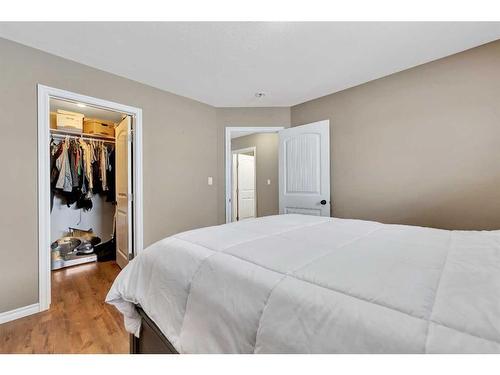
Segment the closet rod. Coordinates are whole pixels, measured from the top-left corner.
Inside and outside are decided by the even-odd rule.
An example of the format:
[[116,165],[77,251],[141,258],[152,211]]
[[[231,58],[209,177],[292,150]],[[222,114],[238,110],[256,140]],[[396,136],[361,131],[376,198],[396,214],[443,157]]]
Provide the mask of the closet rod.
[[67,138],[65,137],[76,139],[90,140],[99,141],[106,143],[110,143],[114,144],[116,142],[113,140],[108,139],[110,138],[101,137],[95,136],[97,137],[92,137],[76,135],[62,134],[51,134],[52,139],[53,138]]

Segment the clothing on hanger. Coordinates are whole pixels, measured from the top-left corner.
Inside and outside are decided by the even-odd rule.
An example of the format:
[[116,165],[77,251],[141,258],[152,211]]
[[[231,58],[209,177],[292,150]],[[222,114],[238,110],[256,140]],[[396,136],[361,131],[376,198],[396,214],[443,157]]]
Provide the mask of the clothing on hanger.
[[68,151],[69,145],[69,138],[67,137],[64,141],[62,147],[62,153],[56,161],[56,166],[59,171],[59,176],[56,184],[56,188],[61,189],[66,192],[71,192],[73,188],[69,157]]
[[[101,141],[90,140],[86,141],[82,139],[72,140],[67,137],[57,143],[52,139],[50,143],[51,167],[51,211],[53,206],[53,199],[55,195],[61,196],[68,207],[76,201],[76,207],[89,211],[93,206],[91,198],[95,194],[106,194],[106,201],[115,202],[114,165],[114,155],[111,159],[110,154],[114,154],[114,148]],[[112,181],[111,187],[107,181]]]

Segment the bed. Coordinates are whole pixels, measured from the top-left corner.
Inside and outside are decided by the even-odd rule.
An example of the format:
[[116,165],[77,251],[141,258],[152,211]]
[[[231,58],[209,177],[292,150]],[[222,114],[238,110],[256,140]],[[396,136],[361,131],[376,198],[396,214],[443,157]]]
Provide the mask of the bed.
[[254,219],[184,232],[164,239],[150,246],[125,267],[115,281],[105,300],[123,313],[126,328],[133,336],[131,352],[199,353],[500,353],[500,231],[453,231],[373,222],[291,214]]

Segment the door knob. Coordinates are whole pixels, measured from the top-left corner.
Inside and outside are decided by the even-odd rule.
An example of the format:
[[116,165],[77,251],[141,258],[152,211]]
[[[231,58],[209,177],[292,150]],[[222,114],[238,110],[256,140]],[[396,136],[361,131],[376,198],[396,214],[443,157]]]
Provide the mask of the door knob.
[[320,203],[322,205],[326,205],[327,201],[325,200],[321,200]]

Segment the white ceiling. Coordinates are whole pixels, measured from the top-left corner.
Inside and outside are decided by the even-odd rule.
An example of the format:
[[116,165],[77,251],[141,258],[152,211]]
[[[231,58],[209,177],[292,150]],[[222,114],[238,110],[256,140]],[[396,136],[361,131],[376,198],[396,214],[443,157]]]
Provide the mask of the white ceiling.
[[[122,113],[112,111],[94,107],[87,105],[83,108],[77,105],[78,103],[56,99],[50,99],[50,111],[53,112],[57,111],[58,109],[70,111],[84,114],[86,118],[91,118],[103,120],[110,121],[117,123],[120,122],[123,117]],[[84,104],[83,102],[78,104]]]
[[[0,36],[97,68],[218,107],[231,106],[290,106],[351,87],[500,38],[500,22],[437,23],[339,22],[241,22],[219,23],[215,22],[187,23],[167,22],[117,23],[105,22],[101,23],[0,23]],[[255,97],[255,92],[265,92],[266,96],[259,99]]]

